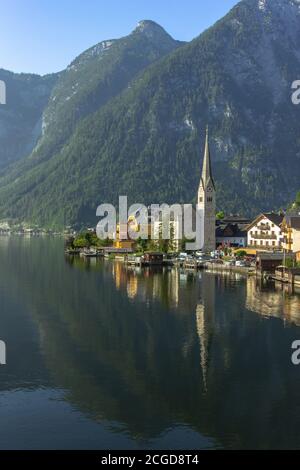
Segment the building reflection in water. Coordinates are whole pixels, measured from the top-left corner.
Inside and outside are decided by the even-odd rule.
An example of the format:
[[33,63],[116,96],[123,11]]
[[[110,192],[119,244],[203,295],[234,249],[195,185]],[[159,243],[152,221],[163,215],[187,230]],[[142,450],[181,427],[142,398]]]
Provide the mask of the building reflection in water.
[[167,304],[174,307],[178,306],[179,300],[179,285],[180,283],[178,271],[160,267],[152,268],[146,268],[142,269],[138,267],[127,266],[120,262],[114,262],[112,268],[112,272],[117,290],[121,290],[126,291],[129,299],[133,300],[136,298],[146,303],[150,300],[156,300],[169,303]]
[[214,328],[215,296],[215,280],[204,275],[201,285],[201,298],[196,308],[196,325],[200,346],[200,357],[202,376],[205,391],[207,391],[207,378],[209,363],[209,351],[210,345],[213,335]]
[[300,298],[296,291],[289,286],[278,282],[270,283],[255,277],[249,277],[247,281],[246,308],[265,317],[276,317],[281,319],[285,322],[288,322],[300,326]]
[[[62,291],[57,304],[57,294],[49,299],[49,315],[42,313],[41,305],[35,307],[35,319],[44,332],[43,347],[47,365],[54,375],[57,384],[68,392],[66,399],[81,409],[98,422],[109,421],[114,432],[119,433],[121,428],[140,442],[159,436],[180,423],[231,448],[266,447],[276,444],[297,441],[295,430],[300,419],[290,426],[292,411],[286,397],[292,396],[300,410],[300,399],[293,392],[297,380],[295,369],[288,369],[289,347],[296,333],[283,328],[281,322],[261,321],[259,317],[277,317],[297,323],[297,312],[300,305],[299,296],[287,296],[278,286],[259,284],[253,278],[246,279],[238,275],[217,275],[206,273],[190,273],[161,268],[149,269],[132,268],[116,262],[112,263],[99,261],[95,266],[86,265],[86,271],[66,272],[62,290],[58,284],[54,292]],[[272,441],[273,427],[269,417],[279,414],[284,429],[292,430]],[[34,295],[29,298],[36,302],[40,292],[35,286]],[[278,347],[284,343],[288,353]]]
[[[300,296],[289,294],[280,286],[260,284],[253,278],[246,279],[235,275],[216,275],[208,273],[189,273],[174,269],[143,269],[127,267],[120,263],[97,260],[93,263],[80,259],[63,259],[55,240],[53,244],[41,241],[27,247],[16,245],[12,250],[0,249],[0,280],[3,286],[9,278],[7,294],[13,297],[17,291],[36,329],[24,353],[24,365],[28,364],[36,353],[31,348],[37,335],[42,358],[36,369],[41,381],[40,368],[50,376],[50,388],[63,390],[65,401],[83,413],[94,423],[109,423],[110,431],[116,434],[129,436],[141,445],[146,441],[162,436],[170,429],[177,429],[181,425],[227,448],[268,447],[293,445],[300,447],[299,437],[300,411],[295,418],[295,411],[300,409],[300,385],[299,372],[290,365],[290,343],[298,335]],[[8,370],[10,377],[17,376],[20,382],[23,360],[15,370]],[[284,328],[281,321],[265,321],[276,317],[291,323],[291,329]],[[24,387],[28,387],[28,370],[24,367]],[[25,329],[21,332],[24,337],[32,330]],[[274,420],[281,423],[279,427],[273,427]],[[42,377],[41,387],[48,385]],[[188,439],[179,442],[189,446]]]

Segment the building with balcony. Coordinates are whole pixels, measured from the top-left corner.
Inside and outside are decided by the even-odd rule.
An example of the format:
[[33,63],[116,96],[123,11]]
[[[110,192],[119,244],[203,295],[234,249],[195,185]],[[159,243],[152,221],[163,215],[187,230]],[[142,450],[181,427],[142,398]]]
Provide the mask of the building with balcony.
[[291,253],[295,253],[300,252],[300,214],[295,215],[286,215],[282,223],[283,243],[283,249]]
[[247,240],[248,246],[263,250],[274,250],[283,249],[283,235],[281,226],[284,218],[284,214],[269,213],[265,213],[260,215],[248,226],[247,233]]

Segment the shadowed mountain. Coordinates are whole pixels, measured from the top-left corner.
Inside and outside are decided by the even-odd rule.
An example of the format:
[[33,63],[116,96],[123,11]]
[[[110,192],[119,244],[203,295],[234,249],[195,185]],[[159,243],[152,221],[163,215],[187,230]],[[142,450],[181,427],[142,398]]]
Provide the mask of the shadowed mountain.
[[48,103],[51,92],[57,81],[59,74],[48,75],[43,77],[31,74],[17,74],[1,69],[0,70],[0,80],[4,81],[7,93],[5,105],[0,105],[0,171],[6,168],[12,163],[30,154],[37,143],[42,134],[43,124],[43,112]]
[[[125,43],[113,43],[105,54],[112,54],[118,44],[126,49],[124,64],[127,64],[136,43],[157,39],[160,46],[162,36],[168,45],[164,50],[165,57],[149,66],[129,83],[129,76],[123,91],[118,86],[116,93],[110,92],[108,101],[97,91],[99,102],[94,107],[88,97],[94,95],[85,89],[96,74],[87,74],[85,64],[95,52],[86,53],[65,74],[57,86],[58,104],[52,102],[45,115],[49,117],[44,136],[30,158],[15,166],[0,182],[0,218],[25,220],[45,225],[94,224],[97,205],[103,202],[117,203],[119,195],[127,194],[130,202],[157,203],[189,202],[194,201],[199,180],[204,141],[204,129],[208,122],[210,128],[213,169],[217,186],[219,208],[229,212],[246,212],[250,215],[260,210],[268,210],[285,205],[299,188],[300,170],[300,129],[299,108],[291,102],[291,84],[297,78],[300,65],[299,41],[300,37],[300,4],[293,0],[243,0],[225,17],[193,41],[178,48],[160,27],[150,22],[142,22]],[[91,90],[103,90],[103,81]],[[76,74],[81,75],[80,83],[76,86]],[[87,116],[78,123],[77,114]],[[144,47],[138,46],[139,53],[143,55]],[[70,93],[71,82],[75,92]],[[64,115],[69,106],[72,110]]]

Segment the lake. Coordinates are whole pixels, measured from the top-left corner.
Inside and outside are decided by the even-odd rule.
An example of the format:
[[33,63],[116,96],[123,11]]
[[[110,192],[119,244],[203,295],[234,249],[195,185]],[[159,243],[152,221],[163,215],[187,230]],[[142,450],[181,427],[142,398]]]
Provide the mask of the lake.
[[300,292],[293,293],[279,285],[262,283],[258,280],[230,274],[188,273],[174,269],[151,269],[129,268],[120,263],[93,259],[65,258],[63,240],[51,238],[0,237],[0,339],[6,342],[8,364],[0,366],[0,449],[229,449],[300,448],[300,368],[291,364],[291,343],[300,337]]

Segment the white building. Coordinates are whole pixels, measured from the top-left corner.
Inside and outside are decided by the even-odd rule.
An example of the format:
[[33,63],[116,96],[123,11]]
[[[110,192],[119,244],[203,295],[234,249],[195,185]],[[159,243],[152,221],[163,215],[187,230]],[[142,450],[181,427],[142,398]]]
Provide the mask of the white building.
[[247,230],[248,236],[247,235],[248,247],[256,247],[262,249],[266,249],[270,250],[275,249],[282,249],[283,239],[282,227],[281,227],[284,217],[285,216],[273,213],[265,213],[258,216],[249,226]]

